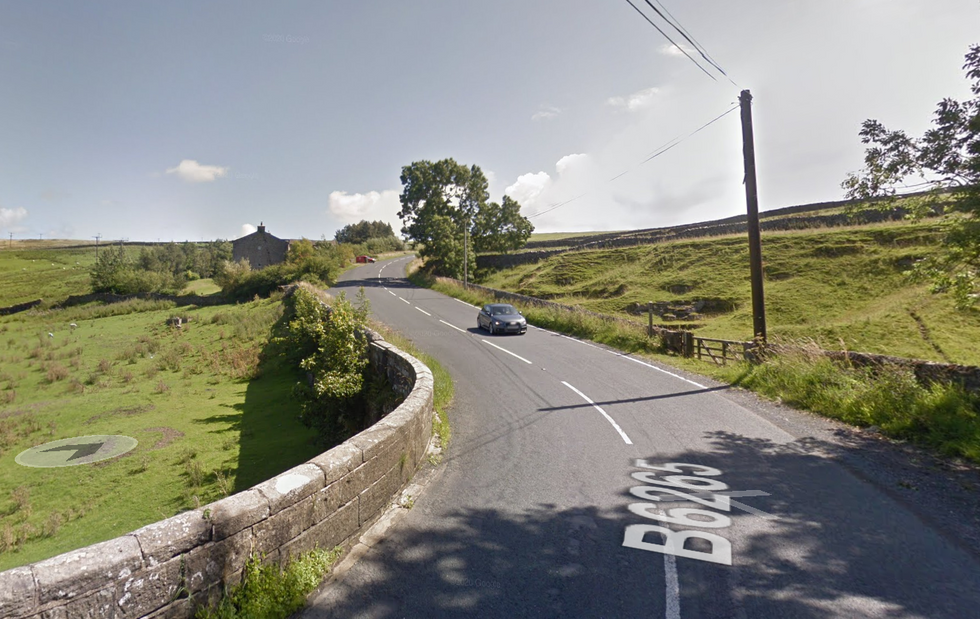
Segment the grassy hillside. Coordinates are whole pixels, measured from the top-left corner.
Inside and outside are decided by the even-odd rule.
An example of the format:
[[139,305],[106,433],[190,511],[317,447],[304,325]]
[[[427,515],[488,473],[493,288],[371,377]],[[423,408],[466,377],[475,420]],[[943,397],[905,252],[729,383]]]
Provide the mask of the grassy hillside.
[[[937,223],[911,224],[899,223],[840,229],[824,229],[763,234],[768,330],[774,339],[813,338],[821,346],[976,365],[980,365],[980,311],[957,312],[947,297],[931,294],[926,284],[913,284],[904,273],[917,260],[937,252],[943,234]],[[657,319],[658,325],[691,324],[699,335],[729,339],[751,339],[752,328],[747,240],[742,236],[735,236],[672,242],[617,249],[570,252],[543,261],[490,274],[480,284],[553,300],[605,313],[627,316],[630,305],[670,301],[682,305],[700,300],[708,302],[699,315],[681,320]]]
[[[312,432],[300,424],[298,402],[289,396],[296,377],[293,370],[279,365],[277,357],[265,355],[271,325],[281,315],[281,303],[273,299],[237,305],[203,308],[174,308],[172,303],[140,301],[26,312],[0,318],[0,489],[0,571],[115,536],[258,483],[319,453]],[[29,468],[15,464],[14,457],[23,450],[54,440],[98,434],[130,436],[140,441],[136,449],[122,456],[90,465],[59,468]],[[175,314],[191,320],[178,330],[165,324]]]
[[68,296],[91,292],[89,272],[95,261],[94,247],[85,249],[58,248],[52,243],[43,247],[40,242],[34,242],[35,248],[21,242],[8,249],[4,248],[0,253],[0,307],[5,307],[41,298],[47,300],[62,300]]

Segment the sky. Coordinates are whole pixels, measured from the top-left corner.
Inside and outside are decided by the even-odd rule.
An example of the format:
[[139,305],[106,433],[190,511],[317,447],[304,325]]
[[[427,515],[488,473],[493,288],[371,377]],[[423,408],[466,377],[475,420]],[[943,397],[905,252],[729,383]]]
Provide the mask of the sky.
[[414,161],[451,158],[484,170],[495,202],[507,194],[519,201],[538,232],[621,230],[681,224],[730,216],[745,212],[740,120],[737,109],[653,160],[640,163],[661,146],[692,132],[736,105],[740,89],[752,91],[760,210],[843,198],[839,182],[862,165],[863,149],[856,132],[868,117],[919,136],[928,126],[935,104],[944,97],[970,98],[962,60],[970,44],[980,43],[980,3],[976,0],[660,0],[730,77],[708,77],[623,0],[461,0],[269,2],[0,2],[0,233],[3,237],[185,241],[238,238],[262,223],[279,238],[332,238],[339,227],[365,219],[386,221],[399,230],[400,169]]

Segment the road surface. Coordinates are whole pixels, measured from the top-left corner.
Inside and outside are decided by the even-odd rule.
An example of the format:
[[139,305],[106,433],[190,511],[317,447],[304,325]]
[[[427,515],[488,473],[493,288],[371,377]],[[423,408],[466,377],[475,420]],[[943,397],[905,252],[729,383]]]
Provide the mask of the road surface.
[[724,386],[531,326],[524,336],[492,336],[476,328],[476,307],[409,284],[402,274],[409,257],[349,270],[332,292],[346,291],[350,298],[363,285],[375,317],[405,334],[452,372],[457,390],[452,413],[453,438],[440,473],[403,519],[339,581],[326,588],[302,615],[307,619],[326,617],[734,617],[738,618],[895,617],[956,618],[980,617],[980,565],[975,554],[900,500],[828,455],[801,413],[798,419],[774,413]]

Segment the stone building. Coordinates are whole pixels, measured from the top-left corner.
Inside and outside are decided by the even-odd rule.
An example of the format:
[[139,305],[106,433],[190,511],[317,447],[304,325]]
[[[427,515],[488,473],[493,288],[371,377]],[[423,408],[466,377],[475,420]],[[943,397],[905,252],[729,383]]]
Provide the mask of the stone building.
[[267,232],[265,226],[260,223],[256,232],[232,241],[233,249],[233,261],[237,262],[244,258],[248,260],[250,265],[253,269],[260,269],[275,264],[285,262],[289,246],[289,240],[281,239],[274,236]]

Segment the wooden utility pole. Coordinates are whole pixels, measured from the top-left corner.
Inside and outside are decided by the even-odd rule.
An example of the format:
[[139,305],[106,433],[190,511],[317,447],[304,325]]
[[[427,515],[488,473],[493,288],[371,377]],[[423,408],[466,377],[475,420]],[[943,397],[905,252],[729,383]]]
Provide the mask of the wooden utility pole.
[[99,242],[101,238],[101,234],[98,234],[93,237],[96,241],[95,249],[96,259],[97,261],[98,259]]
[[758,212],[758,200],[751,105],[752,97],[749,90],[742,90],[739,97],[743,140],[744,180],[747,208],[747,222],[749,245],[754,338],[765,344],[767,338],[763,283],[763,269],[761,249],[761,239]]

